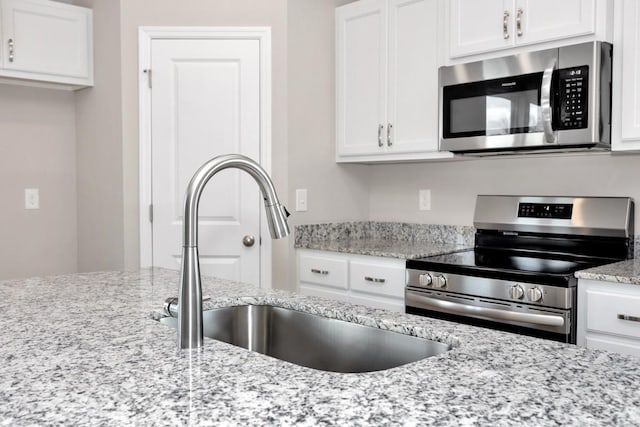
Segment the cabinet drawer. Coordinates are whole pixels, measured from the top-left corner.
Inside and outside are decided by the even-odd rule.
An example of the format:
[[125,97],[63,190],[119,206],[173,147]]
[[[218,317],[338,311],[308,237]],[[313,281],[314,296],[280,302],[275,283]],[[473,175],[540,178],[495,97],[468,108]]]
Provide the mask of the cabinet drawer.
[[587,336],[585,340],[586,342],[586,347],[590,349],[596,349],[603,350],[640,357],[640,343],[636,344],[620,340],[613,337],[599,337]]
[[[587,289],[586,293],[587,317],[587,330],[608,333],[636,338],[640,338],[640,295],[627,295]],[[635,319],[625,320],[619,318],[619,316],[630,316]]]
[[354,260],[351,264],[349,279],[352,291],[362,292],[372,294],[400,298],[404,298],[404,290],[405,268],[404,263],[386,262],[373,262]]
[[348,287],[347,260],[342,258],[312,254],[300,254],[298,267],[299,269],[299,281],[319,285],[332,287],[346,290]]

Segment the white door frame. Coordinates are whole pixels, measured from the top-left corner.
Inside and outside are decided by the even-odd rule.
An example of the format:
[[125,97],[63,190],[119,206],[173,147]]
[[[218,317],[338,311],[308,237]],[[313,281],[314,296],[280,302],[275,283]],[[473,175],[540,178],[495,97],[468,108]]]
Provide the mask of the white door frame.
[[[139,101],[139,171],[140,201],[140,266],[143,268],[152,266],[152,224],[149,217],[152,198],[151,121],[151,89],[146,71],[151,68],[151,41],[157,39],[213,39],[236,40],[258,40],[260,44],[260,164],[269,174],[271,170],[271,31],[270,27],[139,27],[139,65],[138,69]],[[272,245],[264,211],[264,205],[260,203],[260,234],[266,238],[261,239],[260,252],[260,268],[261,288],[271,288],[272,252]]]

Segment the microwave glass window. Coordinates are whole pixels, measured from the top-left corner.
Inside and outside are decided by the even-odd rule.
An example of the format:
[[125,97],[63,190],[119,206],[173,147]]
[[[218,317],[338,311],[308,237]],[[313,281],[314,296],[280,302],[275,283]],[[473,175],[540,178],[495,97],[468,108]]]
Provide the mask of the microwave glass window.
[[450,132],[454,134],[467,133],[481,133],[487,135],[504,135],[513,133],[534,132],[543,132],[540,107],[538,103],[538,89],[517,92],[512,92],[455,99],[450,100],[451,113],[450,118]]

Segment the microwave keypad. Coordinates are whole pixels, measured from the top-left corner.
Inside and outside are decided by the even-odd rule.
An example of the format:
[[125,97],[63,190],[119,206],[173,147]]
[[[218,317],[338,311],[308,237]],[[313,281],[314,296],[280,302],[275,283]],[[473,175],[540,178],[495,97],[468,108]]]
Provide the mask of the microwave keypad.
[[571,68],[558,70],[558,98],[560,102],[559,121],[557,124],[557,129],[561,130],[586,128],[588,125],[587,121],[588,95],[588,66]]

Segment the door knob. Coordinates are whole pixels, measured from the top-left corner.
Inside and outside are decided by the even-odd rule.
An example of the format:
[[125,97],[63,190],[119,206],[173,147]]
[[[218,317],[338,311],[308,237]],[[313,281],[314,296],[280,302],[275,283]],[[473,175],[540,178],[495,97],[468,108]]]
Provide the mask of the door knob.
[[242,240],[243,245],[247,247],[251,247],[254,245],[255,241],[255,240],[254,236],[249,235],[245,235]]

